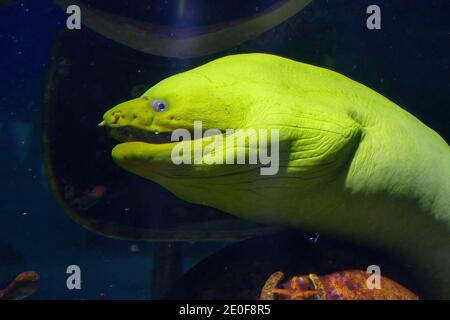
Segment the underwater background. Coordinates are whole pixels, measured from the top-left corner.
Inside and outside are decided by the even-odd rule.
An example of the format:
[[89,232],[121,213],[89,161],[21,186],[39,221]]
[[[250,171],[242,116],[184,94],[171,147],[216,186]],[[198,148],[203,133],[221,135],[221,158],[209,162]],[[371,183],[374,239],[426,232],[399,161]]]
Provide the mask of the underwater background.
[[[51,179],[58,179],[47,173],[43,138],[47,133],[72,138],[81,146],[85,140],[94,146],[108,146],[112,141],[103,141],[95,123],[113,103],[126,100],[139,92],[171,74],[186,70],[226,54],[245,52],[267,52],[335,70],[372,88],[406,109],[449,141],[450,73],[450,1],[389,1],[315,0],[293,17],[270,30],[243,43],[206,56],[189,59],[179,59],[145,54],[106,39],[83,26],[81,31],[66,31],[67,14],[51,0],[24,0],[20,1],[0,1],[0,220],[0,288],[5,287],[19,272],[32,269],[40,275],[40,285],[32,299],[140,299],[161,298],[171,285],[187,271],[207,257],[241,239],[215,239],[208,241],[161,242],[111,239],[87,230],[69,218],[51,186]],[[275,1],[185,1],[186,15],[179,15],[179,1],[142,1],[133,4],[129,1],[97,1],[96,7],[115,13],[168,26],[181,27],[202,26],[244,17],[273,5]],[[88,131],[79,130],[46,132],[45,124],[51,121],[66,121],[65,129],[78,122],[80,114],[72,110],[85,111]],[[185,205],[162,188],[152,186],[152,197],[167,206],[176,205],[195,211],[204,210]],[[366,29],[366,8],[372,4],[380,5],[382,12],[382,30]],[[54,93],[51,86],[52,72],[78,86],[73,95]],[[82,290],[68,290],[66,269],[69,265],[79,265],[82,272]],[[85,101],[100,101],[109,93],[111,105],[98,105],[96,111],[80,105]],[[105,190],[117,192],[127,188],[120,175]],[[89,207],[89,214],[94,216],[110,204],[102,203]],[[91,187],[96,187],[95,177],[75,166],[72,173],[92,177]],[[140,64],[152,68],[151,78],[138,72]],[[55,101],[57,107],[65,116],[53,112],[48,101]],[[112,78],[122,73],[124,78],[116,82],[117,88],[112,87]],[[142,10],[143,4],[149,4],[152,10]],[[110,65],[117,68],[109,74]],[[123,83],[129,83],[129,87],[123,89]],[[104,87],[93,84],[105,82]],[[316,235],[304,235],[308,239]]]

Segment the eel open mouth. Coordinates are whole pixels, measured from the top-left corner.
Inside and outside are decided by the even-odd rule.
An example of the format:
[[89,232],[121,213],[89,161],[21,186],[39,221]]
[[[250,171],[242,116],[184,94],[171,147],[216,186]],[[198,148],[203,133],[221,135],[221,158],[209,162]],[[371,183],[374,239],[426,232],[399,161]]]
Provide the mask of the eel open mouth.
[[[132,126],[121,126],[119,127],[108,127],[108,134],[116,140],[123,143],[130,142],[142,142],[152,144],[161,144],[177,142],[182,140],[171,140],[172,135],[172,131],[167,132],[163,132],[151,131],[136,127]],[[185,140],[194,140],[194,133],[190,131],[190,139]],[[220,134],[226,134],[226,133],[220,130]],[[204,138],[203,134],[200,138]]]
[[136,127],[125,126],[118,127],[108,128],[108,132],[110,136],[122,143],[127,142],[143,142],[153,144],[159,144],[168,143],[172,142],[171,139],[172,132],[163,132],[149,131],[141,129]]

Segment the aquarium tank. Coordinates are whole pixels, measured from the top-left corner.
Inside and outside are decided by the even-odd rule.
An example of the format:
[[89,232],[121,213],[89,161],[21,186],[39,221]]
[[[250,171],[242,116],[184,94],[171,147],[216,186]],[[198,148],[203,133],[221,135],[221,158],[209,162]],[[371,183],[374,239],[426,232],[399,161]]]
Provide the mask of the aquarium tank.
[[[137,1],[79,0],[0,0],[0,191],[0,300],[248,300],[249,304],[220,309],[220,314],[261,315],[269,313],[273,300],[427,300],[450,298],[450,114],[450,2],[445,0],[369,0],[141,0]],[[176,310],[178,314],[211,316],[212,309],[187,305]]]

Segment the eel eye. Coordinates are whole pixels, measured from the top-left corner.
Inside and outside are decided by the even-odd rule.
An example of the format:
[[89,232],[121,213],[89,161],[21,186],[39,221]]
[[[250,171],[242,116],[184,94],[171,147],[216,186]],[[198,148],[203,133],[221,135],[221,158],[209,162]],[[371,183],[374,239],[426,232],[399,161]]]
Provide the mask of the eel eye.
[[157,99],[155,100],[153,100],[152,105],[153,110],[156,112],[161,112],[165,111],[168,107],[168,105],[165,101]]

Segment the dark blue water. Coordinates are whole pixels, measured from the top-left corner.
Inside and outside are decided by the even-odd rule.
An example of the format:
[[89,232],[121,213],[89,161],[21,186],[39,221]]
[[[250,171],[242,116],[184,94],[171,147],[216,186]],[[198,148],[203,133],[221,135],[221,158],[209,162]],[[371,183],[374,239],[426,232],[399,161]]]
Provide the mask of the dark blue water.
[[[0,229],[0,280],[3,286],[21,271],[36,270],[41,278],[41,285],[33,299],[98,299],[104,293],[108,299],[147,299],[151,297],[153,244],[112,240],[88,232],[68,218],[57,205],[49,189],[43,169],[41,149],[41,128],[40,124],[43,95],[50,53],[56,35],[65,25],[67,15],[50,1],[42,0],[19,1],[0,10],[0,83],[0,143],[1,147],[0,170],[1,174],[0,191],[1,196],[0,213],[1,218]],[[66,286],[66,267],[76,264],[80,266],[82,273],[82,290],[68,290]],[[210,246],[185,246],[182,250],[193,251],[183,263],[185,269],[211,250]]]

